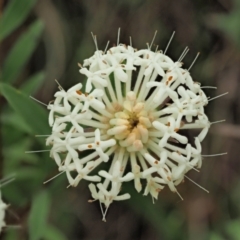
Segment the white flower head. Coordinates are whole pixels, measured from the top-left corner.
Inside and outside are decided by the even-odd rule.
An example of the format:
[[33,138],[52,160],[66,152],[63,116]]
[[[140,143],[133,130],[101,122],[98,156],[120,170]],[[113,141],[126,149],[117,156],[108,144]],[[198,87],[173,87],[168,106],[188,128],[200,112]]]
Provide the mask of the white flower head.
[[[49,122],[53,130],[52,134],[47,141],[47,145],[51,145],[51,156],[55,159],[60,171],[66,172],[70,185],[75,186],[83,179],[93,182],[89,186],[93,200],[97,200],[107,208],[115,200],[122,200],[129,199],[130,195],[124,191],[124,182],[133,181],[136,190],[157,199],[159,192],[167,185],[171,191],[178,193],[175,186],[183,181],[185,175],[189,170],[201,167],[201,143],[209,130],[210,124],[204,110],[208,99],[198,84],[194,82],[188,70],[182,68],[183,55],[180,60],[175,62],[160,50],[156,52],[149,49],[136,50],[132,46],[119,44],[103,52],[97,49],[93,56],[84,61],[84,68],[80,68],[80,74],[87,77],[85,91],[82,83],[78,83],[66,92],[61,88],[55,95],[55,99],[49,106],[50,111]],[[195,136],[195,143],[191,143],[184,133],[186,129],[199,129],[198,135]],[[96,172],[96,168],[104,162],[110,166],[108,171],[102,170]]]

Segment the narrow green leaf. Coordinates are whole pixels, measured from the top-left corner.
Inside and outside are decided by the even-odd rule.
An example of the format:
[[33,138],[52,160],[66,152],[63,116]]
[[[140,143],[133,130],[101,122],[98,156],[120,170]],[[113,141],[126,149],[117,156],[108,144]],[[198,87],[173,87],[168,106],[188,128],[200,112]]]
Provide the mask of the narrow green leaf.
[[230,239],[238,240],[240,235],[240,218],[233,220],[228,222],[226,227],[226,231],[230,237]]
[[[164,205],[157,204],[153,205],[153,204],[150,197],[148,196],[139,196],[139,194],[135,191],[133,191],[130,184],[126,184],[123,190],[131,194],[131,199],[126,203],[134,210],[139,214],[141,215],[155,228],[159,238],[160,238],[161,235],[164,239],[174,239],[172,238],[175,232],[174,233],[170,232],[169,231],[168,229],[172,227],[170,221],[169,223],[166,214],[163,209],[164,209]],[[183,220],[179,217],[179,225],[181,225]],[[179,239],[182,239],[180,235],[179,234]],[[162,222],[164,222],[164,225],[162,225]],[[179,226],[177,226],[177,229],[179,229]]]
[[0,90],[2,94],[6,99],[10,105],[24,120],[33,133],[31,134],[45,134],[50,133],[50,129],[47,122],[47,113],[44,109],[31,99],[27,96],[22,93],[9,85],[1,83],[0,86]]
[[15,112],[12,111],[9,106],[9,109],[5,110],[2,115],[1,118],[2,118],[2,122],[4,125],[4,127],[8,126],[13,129],[15,130],[15,129],[19,130],[19,132],[27,133],[31,133],[31,130],[24,120]]
[[[18,140],[15,144],[11,144],[11,145],[4,148],[3,155],[4,156],[6,160],[10,159],[9,161],[5,161],[4,166],[4,171],[7,173],[16,172],[18,176],[18,180],[19,178],[20,170],[21,166],[25,163],[27,163],[30,165],[34,165],[40,162],[41,158],[36,154],[26,154],[25,152],[31,145],[31,139],[25,137],[22,141]],[[24,171],[26,168],[26,166],[24,166]]]
[[21,87],[21,91],[25,93],[27,95],[34,95],[39,88],[43,82],[45,78],[45,75],[43,71],[41,71],[33,75],[28,79],[26,81]]
[[62,235],[64,234],[62,233],[56,228],[52,226],[48,226],[44,233],[44,239],[49,240],[67,240],[66,236]]
[[0,20],[0,41],[4,39],[6,37],[19,26],[21,25],[24,20],[25,20],[32,8],[35,4],[37,0],[20,0],[22,1],[16,0],[10,0]]
[[4,239],[7,240],[18,239],[19,237],[18,231],[6,231],[4,234]]
[[223,239],[225,238],[221,237],[222,236],[217,233],[214,232],[210,233],[210,235],[208,237],[209,240],[225,240]]
[[3,65],[2,74],[2,81],[5,82],[10,83],[14,83],[22,70],[26,64],[29,60],[37,45],[44,26],[41,20],[36,20],[29,28],[18,40],[11,50],[5,61]]
[[31,208],[30,215],[28,220],[28,224],[30,240],[39,240],[43,238],[44,234],[45,231],[47,227],[47,223],[50,207],[50,197],[47,191],[42,191],[34,198],[32,207]]

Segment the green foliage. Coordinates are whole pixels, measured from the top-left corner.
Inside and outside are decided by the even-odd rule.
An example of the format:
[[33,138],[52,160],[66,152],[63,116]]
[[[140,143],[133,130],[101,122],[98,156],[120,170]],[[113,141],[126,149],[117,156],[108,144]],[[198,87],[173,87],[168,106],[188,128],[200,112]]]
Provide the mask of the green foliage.
[[209,240],[224,240],[223,236],[222,238],[221,235],[215,233],[211,233],[209,237]]
[[237,240],[239,239],[240,233],[240,219],[237,219],[233,221],[229,221],[226,227],[226,231],[228,234],[229,237],[230,235],[230,239]]
[[30,213],[28,220],[29,236],[31,240],[39,240],[43,237],[48,225],[48,218],[50,207],[51,200],[49,195],[47,191],[43,191],[39,193],[34,197]]
[[63,233],[62,233],[56,228],[52,226],[49,226],[49,224],[46,228],[45,230],[44,228],[44,239],[49,240],[55,240],[53,239],[60,240],[67,240],[66,235],[65,237]]
[[240,36],[239,18],[240,14],[240,2],[239,0],[235,0],[234,2],[234,6],[231,13],[229,14],[223,15],[223,14],[217,17],[218,28],[225,32],[227,36],[228,36],[234,41],[236,45],[240,48],[240,40],[239,42]]
[[[22,74],[26,65],[29,61],[35,51],[41,37],[44,26],[41,20],[36,20],[25,30],[21,34],[14,44],[3,64],[1,72],[0,95],[6,99],[9,105],[5,105],[1,113],[1,138],[4,139],[2,152],[5,160],[4,165],[4,169],[0,169],[4,174],[15,173],[17,179],[3,190],[4,198],[13,205],[22,207],[30,204],[30,198],[34,197],[29,217],[29,233],[30,239],[41,239],[46,232],[46,239],[53,239],[54,236],[60,239],[65,239],[61,233],[53,227],[47,225],[51,199],[48,191],[41,191],[37,190],[43,185],[41,183],[46,176],[45,169],[38,168],[37,163],[43,160],[37,154],[28,155],[24,152],[31,149],[34,144],[38,147],[43,148],[43,141],[39,139],[33,141],[31,136],[38,134],[49,133],[50,130],[47,121],[47,112],[38,104],[29,98],[30,93],[32,96],[39,88],[45,79],[45,75],[44,71],[39,71],[31,76],[21,85],[19,90],[12,86]],[[9,36],[29,15],[37,0],[10,0],[2,15],[0,23],[0,41]],[[10,231],[5,233],[5,239],[19,239],[19,231]],[[17,225],[21,225],[20,221]]]
[[45,73],[42,71],[39,72],[29,77],[26,81],[21,87],[21,91],[27,95],[34,95],[37,91],[43,82],[45,78]]
[[38,43],[39,38],[41,35],[44,26],[42,22],[39,20],[35,21],[37,22],[32,23],[27,32],[22,35],[18,40],[10,52],[5,61],[4,64],[2,72],[2,81],[8,83],[14,83],[28,61],[36,47]]
[[[47,112],[43,110],[43,108],[36,103],[34,102],[28,97],[22,93],[18,90],[15,89],[9,85],[5,84],[1,83],[3,84],[0,84],[0,89],[2,94],[8,101],[11,107],[15,110],[18,115],[22,117],[31,130],[32,134],[38,134],[47,132],[51,131],[47,123]],[[28,110],[30,109],[34,109],[34,112]]]
[[13,31],[19,26],[21,25],[28,15],[37,1],[38,0],[20,0],[22,1],[16,0],[10,0],[8,5],[1,18],[0,25],[0,41],[7,37]]
[[[133,191],[131,184],[127,184],[125,189],[123,190],[130,193],[131,197],[131,201],[128,202],[128,203],[132,209],[133,209],[144,218],[148,222],[155,228],[158,233],[159,236],[163,236],[167,239],[175,239],[175,233],[178,232],[178,235],[179,239],[184,239],[184,232],[181,232],[181,231],[183,224],[183,220],[181,216],[178,211],[165,212],[164,207],[167,207],[167,204],[163,202],[159,205],[156,200],[152,201],[154,200],[148,197],[150,196],[139,196],[139,192],[138,194],[134,189]],[[169,228],[173,229],[172,230],[170,232],[168,228]],[[169,227],[167,228],[165,227],[167,226]],[[156,204],[153,203],[156,202]]]

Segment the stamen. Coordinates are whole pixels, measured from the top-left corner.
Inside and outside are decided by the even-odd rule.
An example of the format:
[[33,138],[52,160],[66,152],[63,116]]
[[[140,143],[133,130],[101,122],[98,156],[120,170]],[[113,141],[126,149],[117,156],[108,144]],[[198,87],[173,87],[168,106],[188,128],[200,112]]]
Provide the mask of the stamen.
[[129,39],[130,37],[130,45],[132,48],[132,39],[130,35]]
[[57,84],[60,90],[64,90],[58,81],[55,79],[55,81]]
[[212,157],[225,155],[229,154],[226,152],[224,153],[215,154],[207,155],[200,155],[203,157]]
[[82,70],[83,66],[79,63],[78,64],[78,65]]
[[177,62],[181,62],[184,58],[188,52],[189,50],[188,46],[187,46],[182,53],[179,58]]
[[98,47],[96,35],[93,34],[93,32],[91,32],[92,37],[97,51],[98,51]]
[[200,88],[205,89],[203,88],[213,89],[217,89],[217,87],[211,86],[203,86]]
[[[20,217],[14,212],[9,208],[5,209],[8,211],[6,212],[9,212],[15,219],[20,220]],[[10,226],[12,225],[7,225],[7,227]],[[18,226],[17,224],[16,226]],[[15,226],[15,225],[14,224],[14,226]]]
[[1,188],[6,185],[15,180],[15,174],[12,174],[0,180],[0,188]]
[[99,199],[99,201],[100,209],[103,217],[102,221],[105,221],[106,223],[106,219],[104,219],[104,212],[102,207],[102,203],[100,201]]
[[169,41],[165,49],[164,53],[165,55],[167,51],[173,38],[175,34],[175,31],[174,31],[171,36]]
[[118,30],[117,43],[117,47],[119,45],[120,37],[120,29],[121,31],[120,27]]
[[19,225],[7,225],[4,227],[12,229],[21,229],[23,227]]
[[217,121],[213,122],[210,122],[210,125],[224,122],[227,120],[224,119],[222,120]]
[[48,180],[42,183],[45,184],[51,181],[59,176],[65,172],[66,171],[63,171],[59,173],[53,177]]
[[52,150],[37,150],[35,151],[25,151],[25,153],[31,153],[44,152],[50,152]]
[[105,54],[107,50],[108,46],[110,42],[111,41],[108,41],[105,48],[104,53]]
[[47,107],[48,105],[42,102],[31,96],[29,96],[30,98],[39,103]]
[[184,177],[186,178],[200,188],[206,192],[209,193],[209,191],[204,188],[191,179],[185,175]]
[[106,215],[109,208],[110,207],[106,207],[106,209],[103,215],[103,217],[102,221],[106,222]]
[[157,31],[155,31],[152,41],[149,47],[150,51],[151,49],[151,48],[156,37],[157,33]]
[[200,52],[198,52],[195,58],[192,63],[188,69],[189,72],[190,70],[196,61],[198,57],[200,54]]
[[183,202],[184,199],[183,198],[177,190],[175,190],[178,195]]
[[216,99],[228,94],[228,92],[225,93],[220,95],[219,95],[210,99],[208,99],[208,102]]
[[48,137],[52,135],[50,135],[35,135],[35,137]]

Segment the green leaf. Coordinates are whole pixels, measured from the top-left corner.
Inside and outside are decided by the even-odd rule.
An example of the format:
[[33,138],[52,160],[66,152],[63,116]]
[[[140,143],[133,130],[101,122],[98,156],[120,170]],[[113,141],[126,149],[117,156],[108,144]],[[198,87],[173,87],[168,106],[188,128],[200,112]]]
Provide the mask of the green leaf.
[[8,240],[19,239],[19,235],[18,231],[6,231],[4,234],[4,240]]
[[2,81],[5,82],[10,83],[14,83],[24,67],[29,60],[37,45],[44,26],[41,20],[36,20],[29,28],[18,40],[11,50],[6,59],[3,65],[2,76]]
[[240,37],[239,18],[240,12],[240,1],[236,0],[234,1],[233,2],[234,6],[229,14],[218,14],[216,17],[217,22],[216,20],[215,26],[216,26],[220,29],[229,37],[235,42],[236,46],[240,47],[239,39]]
[[240,233],[240,219],[235,219],[237,220],[233,220],[228,222],[226,227],[226,231],[230,237],[230,239],[237,240],[239,239]]
[[12,87],[9,85],[1,83],[0,85],[0,89],[2,94],[7,100],[11,107],[22,117],[32,132],[32,134],[45,134],[50,133],[50,129],[47,122],[47,112],[40,106],[28,97],[16,89]]
[[47,191],[42,191],[34,198],[29,217],[28,222],[30,240],[37,240],[42,239],[42,238],[47,227],[47,223],[50,207],[50,202],[51,200],[49,195]]
[[218,233],[213,232],[209,235],[208,239],[211,240],[223,240],[225,239],[218,234]]
[[42,71],[41,71],[37,73],[32,76],[28,79],[26,81],[22,86],[21,88],[20,88],[22,92],[23,92],[27,95],[34,95],[34,94],[39,88],[43,82],[43,81],[45,78],[45,73]]
[[18,176],[20,173],[20,169],[23,164],[25,164],[24,169],[26,169],[26,166],[35,165],[42,160],[37,154],[29,154],[25,153],[25,151],[30,148],[29,147],[31,144],[31,140],[32,139],[24,137],[26,138],[22,138],[22,142],[21,140],[16,142],[15,144],[11,144],[10,146],[5,147],[3,151],[3,155],[6,160],[4,164],[4,172],[7,173],[16,172]]
[[4,125],[4,127],[8,126],[15,130],[16,129],[17,129],[21,132],[26,133],[31,133],[31,130],[26,123],[17,113],[12,111],[12,109],[8,108],[10,109],[5,110],[2,115],[1,118],[2,122]]
[[16,0],[11,0],[7,6],[5,11],[4,11],[2,16],[0,20],[0,41],[4,39],[6,37],[19,26],[21,25],[24,20],[25,20],[32,8],[35,4],[37,0],[20,0],[22,1]]
[[62,235],[64,234],[62,233],[56,228],[52,226],[48,226],[44,233],[44,239],[49,240],[67,240],[66,236]]
[[[131,197],[127,204],[134,210],[150,223],[155,230],[158,235],[159,239],[161,238],[166,239],[184,239],[182,235],[185,233],[180,230],[183,224],[183,216],[182,216],[176,212],[168,212],[164,211],[165,205],[161,200],[155,204],[152,204],[151,197],[147,196],[143,196],[139,195],[136,191],[132,190],[131,184],[127,183],[123,190],[130,193]],[[169,229],[173,229],[176,231],[169,231]],[[169,217],[170,213],[172,216]],[[164,225],[161,223],[164,222]],[[175,222],[178,221],[178,223]]]

